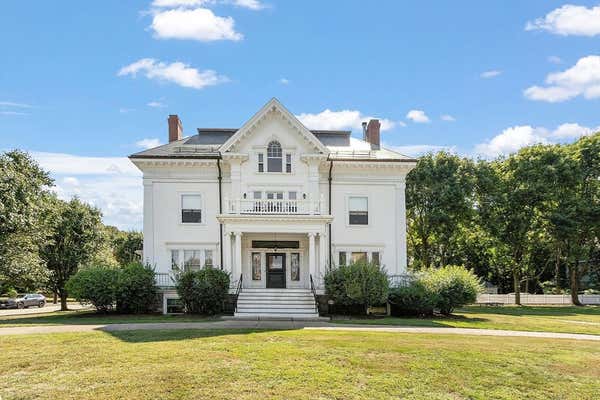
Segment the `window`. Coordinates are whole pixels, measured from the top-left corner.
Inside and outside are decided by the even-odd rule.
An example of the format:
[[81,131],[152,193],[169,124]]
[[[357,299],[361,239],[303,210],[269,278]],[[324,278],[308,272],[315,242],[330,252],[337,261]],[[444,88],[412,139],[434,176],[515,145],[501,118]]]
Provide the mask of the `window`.
[[184,307],[182,302],[180,299],[168,298],[166,300],[166,310],[167,314],[174,314],[183,313],[184,311]]
[[380,264],[380,253],[378,252],[372,252],[371,257],[371,259],[372,263],[379,266]]
[[349,225],[368,225],[368,197],[349,197],[348,201],[349,217]]
[[339,252],[339,266],[345,266],[347,264],[346,253],[347,252]]
[[186,271],[196,271],[201,269],[201,250],[184,250],[184,267]]
[[264,172],[264,155],[261,153],[259,153],[258,156],[258,172]]
[[181,268],[180,251],[178,250],[171,250],[171,266],[172,270],[177,270]]
[[291,192],[288,192],[288,199],[291,200],[296,200],[297,198],[297,192],[293,191],[289,191]]
[[252,255],[252,280],[261,280],[261,253],[257,252],[253,252]]
[[262,198],[262,192],[260,191],[254,191],[253,194],[253,199],[257,200]]
[[280,143],[276,141],[273,141],[269,143],[267,150],[267,172],[282,172],[282,149]]
[[204,250],[204,256],[205,254],[204,263],[205,268],[212,268],[213,266],[213,251],[211,250]]
[[291,154],[286,154],[286,173],[291,173],[292,171],[292,158]]
[[201,223],[201,213],[202,203],[200,195],[181,195],[181,203],[182,223]]
[[294,281],[299,281],[300,279],[300,254],[298,253],[292,253],[290,254],[291,276],[291,280]]
[[267,192],[267,199],[272,200],[276,200],[274,199],[281,200],[283,199],[283,192]]
[[362,262],[366,262],[367,260],[367,253],[365,252],[353,252],[351,253],[352,263]]

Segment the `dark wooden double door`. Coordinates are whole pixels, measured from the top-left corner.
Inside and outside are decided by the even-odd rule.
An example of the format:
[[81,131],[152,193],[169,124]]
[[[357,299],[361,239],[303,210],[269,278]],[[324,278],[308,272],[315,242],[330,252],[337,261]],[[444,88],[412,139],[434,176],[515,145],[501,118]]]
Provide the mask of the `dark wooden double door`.
[[286,258],[284,253],[266,253],[266,271],[267,275],[266,286],[268,288],[286,288]]

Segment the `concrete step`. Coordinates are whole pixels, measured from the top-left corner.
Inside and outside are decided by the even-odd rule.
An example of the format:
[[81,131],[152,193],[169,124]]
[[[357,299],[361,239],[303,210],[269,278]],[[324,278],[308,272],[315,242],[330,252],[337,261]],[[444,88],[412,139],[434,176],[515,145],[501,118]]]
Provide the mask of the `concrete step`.
[[240,291],[243,293],[259,292],[280,293],[312,293],[311,290],[302,288],[285,288],[281,289],[261,288],[244,288]]
[[314,300],[312,299],[297,300],[281,299],[238,299],[237,305],[254,304],[264,304],[268,305],[273,304],[273,305],[278,304],[297,304],[314,305]]
[[295,314],[313,313],[317,314],[314,307],[292,308],[281,308],[251,307],[238,308],[236,313],[245,313],[264,314],[268,314],[277,313],[290,315]]
[[281,320],[285,321],[294,320],[317,321],[321,322],[325,322],[329,320],[328,318],[319,317],[317,313],[292,314],[286,313],[272,313],[268,314],[260,313],[242,313],[236,312],[233,318],[243,320]]
[[250,308],[273,309],[288,309],[292,310],[299,309],[310,309],[315,310],[314,304],[292,303],[275,304],[255,303],[244,303],[240,304],[239,301],[237,306],[238,310],[244,310]]
[[289,297],[283,296],[240,296],[238,297],[238,301],[313,301],[314,303],[314,298],[311,296],[287,296]]

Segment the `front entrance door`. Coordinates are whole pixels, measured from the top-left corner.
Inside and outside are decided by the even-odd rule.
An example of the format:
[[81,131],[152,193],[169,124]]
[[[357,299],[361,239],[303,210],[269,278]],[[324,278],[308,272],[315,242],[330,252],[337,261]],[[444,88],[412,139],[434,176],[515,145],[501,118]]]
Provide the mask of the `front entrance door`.
[[267,277],[266,288],[285,288],[286,286],[285,256],[285,254],[279,253],[266,253],[267,269]]

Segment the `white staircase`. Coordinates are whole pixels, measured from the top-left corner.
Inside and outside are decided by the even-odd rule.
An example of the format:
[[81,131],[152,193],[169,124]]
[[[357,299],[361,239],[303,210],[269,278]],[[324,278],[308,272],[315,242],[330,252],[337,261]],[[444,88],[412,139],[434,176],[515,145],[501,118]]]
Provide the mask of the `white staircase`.
[[239,294],[237,302],[237,309],[234,315],[237,318],[254,318],[258,317],[269,318],[284,318],[307,319],[319,317],[316,307],[314,297],[311,291],[307,289],[259,289],[243,288]]

